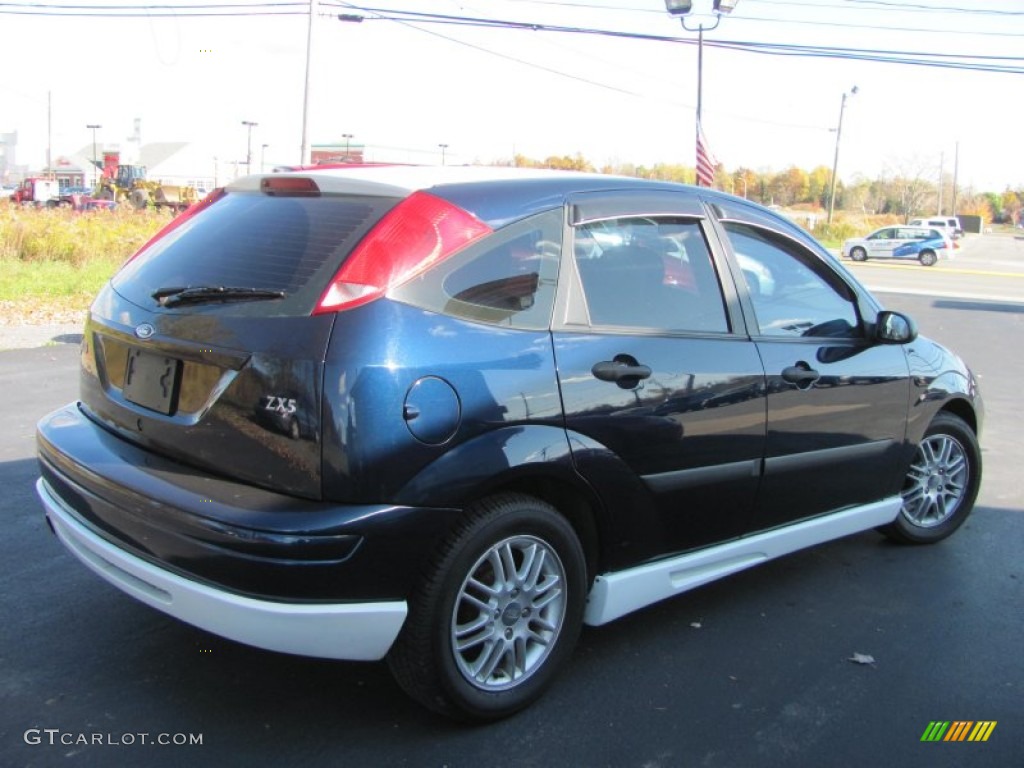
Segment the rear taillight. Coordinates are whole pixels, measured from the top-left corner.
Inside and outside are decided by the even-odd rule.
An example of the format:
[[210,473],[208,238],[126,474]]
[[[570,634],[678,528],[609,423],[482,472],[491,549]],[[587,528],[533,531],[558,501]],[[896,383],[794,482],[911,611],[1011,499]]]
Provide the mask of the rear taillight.
[[464,210],[442,199],[421,191],[410,195],[383,217],[354,249],[333,279],[314,310],[314,314],[331,312],[362,305],[382,296],[389,290],[442,261],[467,245],[491,233],[491,228]]
[[225,188],[216,188],[200,201],[187,208],[162,228],[128,259],[125,264],[131,261],[154,243],[161,239],[185,222],[226,195]]

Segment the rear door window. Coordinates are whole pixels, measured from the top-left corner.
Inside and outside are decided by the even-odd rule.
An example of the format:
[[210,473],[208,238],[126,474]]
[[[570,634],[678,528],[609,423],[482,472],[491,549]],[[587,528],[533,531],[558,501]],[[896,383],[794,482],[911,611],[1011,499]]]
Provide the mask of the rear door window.
[[574,253],[592,325],[656,329],[673,331],[727,333],[729,328],[720,282],[699,222],[694,219],[675,217],[627,217],[581,224],[575,230]]

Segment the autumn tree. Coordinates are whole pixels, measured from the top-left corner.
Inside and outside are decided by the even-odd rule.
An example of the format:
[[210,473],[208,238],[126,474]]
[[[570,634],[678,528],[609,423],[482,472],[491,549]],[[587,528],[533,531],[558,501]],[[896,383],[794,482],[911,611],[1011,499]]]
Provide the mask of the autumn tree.
[[1001,202],[1005,220],[1011,223],[1019,220],[1019,216],[1022,206],[1021,194],[1008,189],[1001,195]]
[[807,190],[807,202],[813,202],[823,207],[827,206],[831,180],[831,170],[825,166],[816,166],[807,176],[808,187]]
[[550,156],[543,161],[542,166],[548,168],[562,170],[581,171],[594,172],[594,166],[587,160],[583,157],[581,153],[577,152],[575,156],[564,155],[560,156]]
[[808,190],[808,176],[806,172],[794,166],[790,167],[784,171],[775,175],[769,182],[769,186],[772,202],[781,205],[789,205],[806,201]]
[[934,186],[929,179],[932,170],[933,162],[916,157],[905,160],[897,165],[892,176],[891,185],[891,192],[894,199],[895,207],[894,213],[901,215],[905,222],[915,215],[923,211],[926,201],[934,195]]
[[985,195],[974,195],[964,199],[958,207],[957,213],[962,214],[980,216],[983,222],[992,222],[994,217],[994,212],[990,203]]
[[[915,158],[885,170],[881,176],[873,179],[858,175],[849,184],[837,183],[836,209],[875,215],[889,214],[901,216],[906,222],[910,217],[937,210],[937,186],[932,180],[934,162]],[[756,170],[743,167],[732,170],[719,163],[715,170],[714,187],[767,205],[774,204],[788,206],[804,204],[827,206],[831,182],[831,170],[819,165],[808,172],[793,165],[779,173],[767,167]],[[1003,194],[964,195],[958,204],[958,212],[984,216],[986,221],[1019,220],[1024,213],[1024,190],[1007,189]],[[616,159],[601,166],[600,173],[629,176],[692,184],[696,183],[696,171],[692,166],[659,162],[650,166],[633,164]],[[495,164],[594,172],[595,166],[578,151],[573,155],[552,155],[540,160],[519,154]]]
[[647,171],[647,178],[682,183],[695,183],[696,172],[694,168],[676,164],[657,163]]
[[734,172],[733,177],[735,194],[747,198],[756,196],[759,185],[758,174],[751,169],[741,167]]

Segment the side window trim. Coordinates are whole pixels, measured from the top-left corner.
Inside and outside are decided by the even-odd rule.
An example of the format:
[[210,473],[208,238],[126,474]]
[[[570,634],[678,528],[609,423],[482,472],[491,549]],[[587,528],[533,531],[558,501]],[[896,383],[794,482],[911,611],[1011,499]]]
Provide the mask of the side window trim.
[[589,330],[590,323],[581,279],[574,254],[574,237],[575,231],[571,220],[573,213],[571,204],[567,204],[564,209],[562,240],[562,255],[559,280],[551,326],[551,330],[564,330],[579,332]]
[[600,221],[634,216],[645,217],[679,216],[703,218],[707,215],[698,197],[689,193],[676,190],[604,190],[593,192],[580,192],[573,195],[568,203],[568,221],[573,226]]

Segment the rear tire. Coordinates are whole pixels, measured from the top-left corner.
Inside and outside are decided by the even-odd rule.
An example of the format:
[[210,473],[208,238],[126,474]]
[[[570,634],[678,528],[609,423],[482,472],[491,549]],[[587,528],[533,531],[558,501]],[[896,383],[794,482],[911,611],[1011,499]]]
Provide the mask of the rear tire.
[[487,721],[509,716],[539,698],[570,655],[581,630],[587,584],[584,551],[571,525],[551,505],[524,494],[503,493],[476,503],[439,548],[410,603],[408,618],[387,659],[396,681],[410,696],[434,711],[466,720]]
[[962,525],[972,510],[979,489],[982,469],[980,450],[975,434],[963,420],[949,412],[940,412],[934,419],[917,449],[908,471],[902,491],[903,505],[895,521],[879,530],[888,537],[901,543],[922,544],[934,543],[948,537]]
[[922,265],[929,267],[935,265],[937,261],[936,253],[932,251],[922,251],[919,256],[919,260]]
[[856,247],[850,250],[850,258],[854,261],[861,262],[867,260],[867,254],[865,249],[860,247]]

